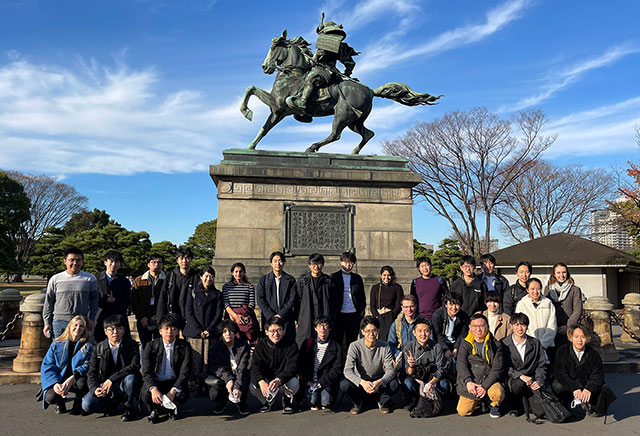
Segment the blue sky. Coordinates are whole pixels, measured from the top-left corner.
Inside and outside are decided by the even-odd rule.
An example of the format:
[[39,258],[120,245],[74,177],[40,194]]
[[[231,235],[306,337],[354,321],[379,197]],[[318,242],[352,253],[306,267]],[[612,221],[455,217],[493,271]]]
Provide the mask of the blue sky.
[[[321,12],[346,27],[348,43],[361,52],[353,75],[373,88],[391,81],[403,81],[418,91],[445,95],[437,107],[409,108],[378,98],[366,125],[377,133],[362,154],[381,154],[381,142],[399,137],[417,121],[430,121],[448,112],[483,105],[505,117],[521,109],[540,108],[550,117],[545,133],[558,133],[558,139],[543,157],[558,164],[578,163],[589,167],[619,168],[638,156],[633,127],[640,124],[640,40],[637,28],[640,2],[627,0],[613,2],[577,1],[378,0],[309,2],[289,1],[251,2],[190,0],[176,1],[148,0],[74,1],[0,0],[0,168],[58,176],[88,197],[91,208],[105,209],[128,229],[149,231],[153,242],[167,239],[179,244],[186,240],[199,222],[216,218],[216,191],[207,167],[220,161],[223,149],[244,147],[254,138],[268,111],[256,98],[250,102],[255,121],[246,121],[237,108],[248,84],[270,90],[273,78],[260,70],[271,40],[286,28],[290,37],[300,34],[312,43]],[[290,119],[283,121],[259,144],[261,150],[301,150],[330,133],[330,119],[326,118],[305,126]],[[448,224],[418,203],[414,207],[414,237],[434,245],[451,233]],[[346,131],[341,140],[322,149],[327,152],[349,152],[360,138]],[[504,247],[507,239],[498,234]]]

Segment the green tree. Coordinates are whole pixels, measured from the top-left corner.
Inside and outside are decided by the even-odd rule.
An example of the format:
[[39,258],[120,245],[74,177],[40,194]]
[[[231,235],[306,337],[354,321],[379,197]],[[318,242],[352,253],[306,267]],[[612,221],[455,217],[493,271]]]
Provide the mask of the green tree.
[[427,249],[421,245],[421,244],[417,239],[413,239],[414,260],[416,260],[423,257],[430,257],[434,254],[432,249]]
[[106,226],[110,221],[110,217],[107,211],[95,209],[92,211],[83,211],[73,214],[70,219],[66,223],[63,228],[66,235],[72,235],[83,231]]
[[43,276],[47,279],[65,268],[62,259],[64,247],[62,245],[65,235],[63,229],[54,227],[50,227],[45,230],[43,234],[35,245],[33,250],[30,256],[28,265],[30,274]]
[[154,243],[151,248],[150,253],[159,254],[164,257],[164,266],[163,270],[167,272],[173,269],[178,265],[175,258],[175,254],[177,250],[177,246],[170,241],[164,240],[166,241],[162,241]]
[[217,225],[217,219],[206,221],[196,226],[193,235],[189,237],[184,246],[191,248],[194,254],[194,259],[192,263],[192,267],[200,269],[210,264],[215,254],[215,249]]
[[6,173],[0,172],[0,270],[8,272],[18,272],[21,268],[16,258],[16,250],[15,235],[19,233],[21,227],[30,217],[30,201],[26,194],[21,184],[9,177]]
[[459,270],[459,260],[462,254],[458,241],[452,238],[445,238],[440,244],[433,254],[432,261],[432,268],[434,273],[448,279],[452,279],[456,277]]

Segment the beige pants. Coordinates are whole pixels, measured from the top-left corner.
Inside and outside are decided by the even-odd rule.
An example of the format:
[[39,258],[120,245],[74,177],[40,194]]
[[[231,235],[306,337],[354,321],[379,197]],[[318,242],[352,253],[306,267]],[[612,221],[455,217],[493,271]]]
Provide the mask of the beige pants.
[[[457,410],[460,416],[466,416],[471,415],[478,406],[482,400],[474,400],[466,397],[460,396],[457,408]],[[487,395],[490,401],[490,406],[497,406],[504,400],[505,396],[505,392],[503,386],[499,383],[495,383],[487,390]]]

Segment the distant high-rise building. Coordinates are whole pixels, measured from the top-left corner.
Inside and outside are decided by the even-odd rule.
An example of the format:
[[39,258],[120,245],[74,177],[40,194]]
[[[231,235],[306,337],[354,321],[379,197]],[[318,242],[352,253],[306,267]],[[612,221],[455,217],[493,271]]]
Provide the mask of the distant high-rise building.
[[497,238],[490,238],[490,241],[488,245],[488,249],[485,250],[485,247],[487,247],[486,241],[484,237],[483,237],[481,238],[480,239],[480,246],[483,252],[492,253],[490,252],[497,251],[499,248],[499,239]]
[[[590,213],[590,239],[600,243],[620,250],[627,251],[634,248],[634,239],[623,227],[619,220],[619,215],[609,210],[595,210]],[[627,201],[625,197],[619,197],[615,202],[622,202]]]

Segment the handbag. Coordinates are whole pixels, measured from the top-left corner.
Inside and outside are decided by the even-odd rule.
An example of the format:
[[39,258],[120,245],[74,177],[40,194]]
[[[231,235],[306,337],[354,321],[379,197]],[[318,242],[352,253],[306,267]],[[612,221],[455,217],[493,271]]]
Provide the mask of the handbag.
[[529,401],[535,414],[539,418],[543,417],[538,415],[535,409],[544,411],[544,418],[553,423],[561,423],[566,421],[571,415],[567,408],[562,405],[555,395],[541,388],[533,392],[533,395]]

